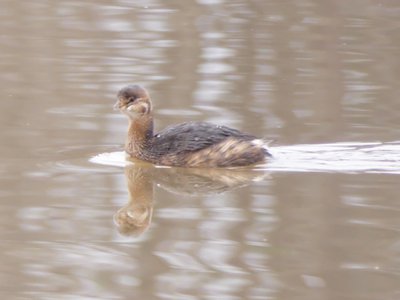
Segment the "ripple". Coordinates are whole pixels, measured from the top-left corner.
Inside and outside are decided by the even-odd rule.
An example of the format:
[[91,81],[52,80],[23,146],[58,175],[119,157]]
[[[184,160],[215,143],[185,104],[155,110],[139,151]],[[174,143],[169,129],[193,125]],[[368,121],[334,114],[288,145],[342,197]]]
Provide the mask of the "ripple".
[[262,167],[270,171],[303,172],[321,172],[382,173],[400,174],[400,141],[386,143],[377,142],[363,143],[351,142],[343,143],[321,144],[298,145],[290,146],[271,147],[270,150],[273,156],[272,160]]
[[115,152],[109,152],[98,154],[90,158],[89,161],[96,164],[107,165],[120,167],[124,167],[128,165],[133,164],[132,163],[126,160],[125,157],[126,155],[124,151],[119,151]]

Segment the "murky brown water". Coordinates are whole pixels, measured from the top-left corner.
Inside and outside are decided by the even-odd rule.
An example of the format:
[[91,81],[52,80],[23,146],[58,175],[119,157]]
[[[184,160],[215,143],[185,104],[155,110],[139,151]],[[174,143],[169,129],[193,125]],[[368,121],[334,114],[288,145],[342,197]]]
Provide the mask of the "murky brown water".
[[[400,154],[396,156],[399,145],[400,5],[399,1],[266,1],[214,0],[180,1],[4,1],[0,13],[1,116],[0,213],[0,294],[2,299],[365,299],[400,299],[400,224],[399,173]],[[358,149],[346,149],[333,170],[336,161],[330,157],[329,167],[320,159],[316,168],[301,167],[276,165],[256,170],[218,171],[159,169],[144,164],[124,168],[93,163],[89,159],[98,154],[120,151],[126,128],[126,119],[112,110],[116,91],[126,83],[141,83],[150,90],[156,105],[158,129],[177,121],[206,120],[235,127],[273,140],[276,154],[304,155],[304,144],[381,142],[392,147],[390,152],[374,152],[374,165],[368,166],[368,155],[358,160]],[[315,152],[307,158],[314,163]]]

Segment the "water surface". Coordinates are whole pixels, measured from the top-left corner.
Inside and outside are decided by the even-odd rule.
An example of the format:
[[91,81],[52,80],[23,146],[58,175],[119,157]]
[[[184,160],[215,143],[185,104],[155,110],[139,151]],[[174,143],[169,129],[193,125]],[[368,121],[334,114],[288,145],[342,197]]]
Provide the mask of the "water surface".
[[[1,55],[0,148],[0,223],[0,296],[5,299],[342,299],[399,299],[400,252],[399,157],[398,79],[400,43],[398,38],[400,4],[395,1],[329,1],[302,0],[297,2],[224,0],[172,1],[43,1],[21,2],[4,0],[0,14]],[[182,121],[203,120],[235,127],[273,141],[271,148],[275,159],[265,166],[241,170],[184,170],[137,164],[124,167],[121,153],[127,124],[125,118],[112,109],[117,89],[128,83],[139,83],[149,88],[155,104],[157,129]],[[98,157],[109,165],[92,162]]]

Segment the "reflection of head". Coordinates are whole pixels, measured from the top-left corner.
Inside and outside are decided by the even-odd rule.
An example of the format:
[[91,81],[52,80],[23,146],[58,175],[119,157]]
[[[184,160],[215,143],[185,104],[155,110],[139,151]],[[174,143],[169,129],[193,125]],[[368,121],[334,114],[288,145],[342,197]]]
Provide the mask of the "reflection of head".
[[149,206],[141,205],[129,205],[122,208],[114,215],[114,221],[117,226],[120,233],[124,235],[132,235],[137,236],[141,234],[148,229],[151,222],[153,209],[151,204],[151,202]]

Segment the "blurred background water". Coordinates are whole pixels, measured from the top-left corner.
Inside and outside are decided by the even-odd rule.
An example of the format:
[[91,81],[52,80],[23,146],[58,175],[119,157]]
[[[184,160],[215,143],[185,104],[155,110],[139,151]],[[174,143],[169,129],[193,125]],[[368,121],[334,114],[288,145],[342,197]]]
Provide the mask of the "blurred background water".
[[[117,90],[127,83],[140,83],[150,90],[155,104],[157,128],[182,121],[203,120],[231,126],[273,140],[276,154],[298,151],[288,146],[346,142],[397,145],[400,132],[398,91],[400,71],[400,18],[400,5],[397,1],[235,0],[159,1],[14,1],[2,0],[0,12],[0,88],[2,96],[0,111],[0,225],[0,294],[3,299],[373,299],[400,299],[400,213],[397,148],[392,148],[385,164],[392,172],[367,172],[337,168],[320,168],[299,172],[276,168],[235,172],[162,169],[137,165],[126,168],[96,164],[89,161],[94,155],[121,151],[126,129],[126,119],[112,109]],[[362,164],[368,165],[368,155]]]

